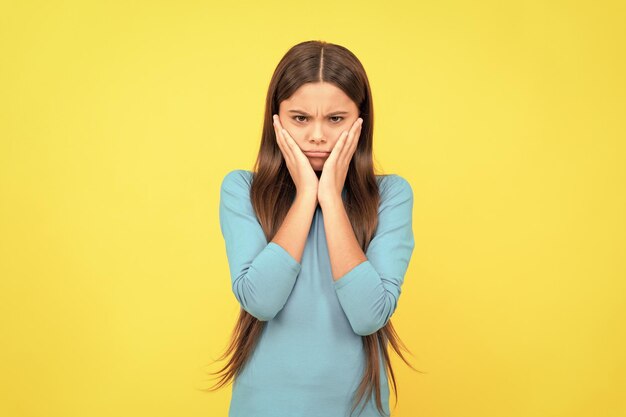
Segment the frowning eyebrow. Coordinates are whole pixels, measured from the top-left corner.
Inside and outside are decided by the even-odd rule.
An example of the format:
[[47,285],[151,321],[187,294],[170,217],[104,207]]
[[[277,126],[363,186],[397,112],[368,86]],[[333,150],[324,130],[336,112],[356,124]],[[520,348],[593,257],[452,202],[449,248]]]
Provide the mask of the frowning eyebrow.
[[[302,110],[296,109],[292,109],[287,111],[290,113],[298,113],[307,116],[313,116],[309,114]],[[336,115],[343,114],[347,114],[350,112],[344,111],[336,111],[328,114],[326,116]]]

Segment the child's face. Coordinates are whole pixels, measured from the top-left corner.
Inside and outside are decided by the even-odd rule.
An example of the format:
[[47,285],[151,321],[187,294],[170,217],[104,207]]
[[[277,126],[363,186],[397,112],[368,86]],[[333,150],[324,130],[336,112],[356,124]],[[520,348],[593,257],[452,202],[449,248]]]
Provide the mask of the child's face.
[[[304,84],[288,99],[281,102],[279,106],[279,116],[281,124],[288,132],[308,158],[314,170],[321,171],[324,163],[343,131],[348,131],[359,116],[359,110],[355,103],[339,88],[330,83],[324,82]],[[321,155],[306,154],[310,151],[325,152]]]

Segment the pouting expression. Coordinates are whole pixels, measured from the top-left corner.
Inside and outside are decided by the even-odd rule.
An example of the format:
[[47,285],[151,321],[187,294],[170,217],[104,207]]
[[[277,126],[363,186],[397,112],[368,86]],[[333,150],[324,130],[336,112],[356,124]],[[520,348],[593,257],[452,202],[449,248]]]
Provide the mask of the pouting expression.
[[314,170],[321,171],[325,162],[343,131],[348,131],[359,116],[359,110],[356,104],[339,88],[329,82],[305,83],[288,99],[281,102],[279,106],[279,115],[282,126],[286,129],[309,160]]

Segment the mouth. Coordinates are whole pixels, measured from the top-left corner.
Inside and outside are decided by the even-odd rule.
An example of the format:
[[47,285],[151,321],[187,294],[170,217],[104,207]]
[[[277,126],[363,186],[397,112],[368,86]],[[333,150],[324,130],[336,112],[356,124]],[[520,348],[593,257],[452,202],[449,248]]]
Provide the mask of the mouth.
[[331,153],[327,152],[320,152],[308,151],[304,151],[306,152],[302,152],[307,156],[312,157],[326,157]]

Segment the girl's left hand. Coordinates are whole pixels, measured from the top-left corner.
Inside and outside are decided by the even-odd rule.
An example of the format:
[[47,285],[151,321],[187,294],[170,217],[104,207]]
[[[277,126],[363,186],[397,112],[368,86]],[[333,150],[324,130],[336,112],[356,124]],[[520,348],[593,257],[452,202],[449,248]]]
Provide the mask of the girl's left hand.
[[360,136],[363,119],[359,117],[353,124],[349,132],[342,132],[336,144],[324,164],[318,187],[318,200],[321,206],[327,201],[338,198],[340,200],[350,162],[358,144],[358,140]]

